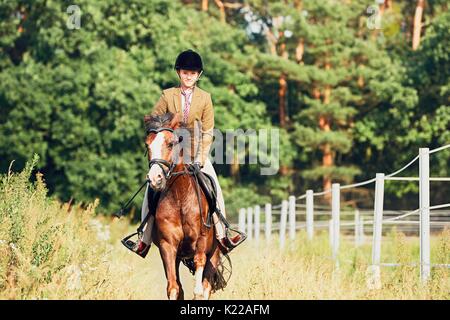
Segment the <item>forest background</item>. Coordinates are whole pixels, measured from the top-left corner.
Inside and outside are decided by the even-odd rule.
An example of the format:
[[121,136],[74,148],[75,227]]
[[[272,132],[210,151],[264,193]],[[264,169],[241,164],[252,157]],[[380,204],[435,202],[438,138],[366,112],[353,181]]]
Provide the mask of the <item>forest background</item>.
[[[266,1],[262,0],[232,1],[107,0],[101,1],[11,1],[0,2],[0,173],[21,170],[34,153],[40,155],[36,170],[42,173],[50,194],[64,202],[90,203],[99,198],[99,213],[112,214],[132,195],[144,179],[147,169],[143,139],[143,116],[149,113],[163,90],[179,83],[173,65],[178,52],[191,48],[201,54],[206,68],[198,85],[212,94],[216,127],[224,132],[228,129],[280,129],[280,169],[277,175],[262,176],[258,165],[233,163],[215,166],[220,178],[229,217],[236,216],[238,208],[268,202],[276,203],[290,194],[301,195],[307,189],[322,190],[330,188],[332,182],[349,183],[373,178],[377,172],[390,173],[402,167],[416,156],[420,147],[434,148],[450,143],[450,67],[449,44],[450,17],[446,0],[386,1],[340,0]],[[418,182],[401,182],[386,183],[385,203],[388,209],[415,209],[418,205]],[[361,207],[373,205],[373,190],[360,187],[344,194],[344,205]],[[431,157],[431,176],[449,176],[450,148]],[[431,185],[432,203],[444,203],[448,198],[448,190],[443,183],[435,182]],[[139,212],[142,195],[133,202],[135,213]],[[405,174],[417,177],[417,166]]]

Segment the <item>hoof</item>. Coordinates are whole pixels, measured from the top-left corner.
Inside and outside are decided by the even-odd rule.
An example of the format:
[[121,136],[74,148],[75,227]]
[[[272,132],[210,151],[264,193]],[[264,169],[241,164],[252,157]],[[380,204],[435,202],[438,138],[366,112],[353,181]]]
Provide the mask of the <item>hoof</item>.
[[169,300],[177,300],[178,298],[178,293],[176,289],[172,289],[170,292],[169,296]]

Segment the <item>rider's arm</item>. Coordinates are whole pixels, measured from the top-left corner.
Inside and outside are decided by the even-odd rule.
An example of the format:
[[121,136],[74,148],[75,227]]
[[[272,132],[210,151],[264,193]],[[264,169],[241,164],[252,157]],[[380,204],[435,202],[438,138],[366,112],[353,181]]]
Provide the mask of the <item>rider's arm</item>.
[[165,95],[164,91],[163,91],[158,101],[154,106],[152,110],[151,115],[153,116],[165,114],[167,111],[168,113],[168,104],[167,99]]
[[200,151],[199,155],[200,159],[198,159],[203,166],[208,157],[209,153],[213,140],[214,118],[214,111],[211,96],[209,93],[207,97],[207,102],[202,114],[202,120],[201,118],[202,128],[202,135]]

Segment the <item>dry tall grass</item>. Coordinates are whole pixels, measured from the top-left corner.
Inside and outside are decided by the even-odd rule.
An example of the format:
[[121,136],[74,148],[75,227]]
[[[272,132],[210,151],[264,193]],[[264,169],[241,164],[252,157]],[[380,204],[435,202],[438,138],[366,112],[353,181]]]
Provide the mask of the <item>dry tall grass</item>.
[[[95,216],[96,202],[85,209],[76,207],[69,210],[69,206],[49,198],[42,177],[38,174],[36,184],[28,183],[33,166],[31,162],[22,173],[2,176],[0,187],[0,299],[166,299],[165,291],[166,283],[160,257],[157,248],[153,247],[145,260],[125,249],[118,240],[135,229],[127,219],[114,220],[110,218]],[[300,232],[294,242],[288,243],[284,251],[279,250],[276,238],[269,244],[262,240],[259,244],[246,242],[232,252],[233,274],[225,290],[214,293],[212,299],[450,299],[450,270],[441,268],[432,269],[432,278],[426,286],[419,282],[419,267],[405,265],[395,268],[386,267],[382,269],[382,289],[369,291],[366,284],[366,271],[370,261],[371,250],[370,243],[356,249],[351,241],[342,239],[338,269],[331,257],[327,233],[317,234],[312,242],[308,242],[304,233]],[[404,263],[417,262],[419,254],[418,239],[406,237],[399,233],[393,232],[384,239],[382,261]],[[450,230],[432,238],[432,263],[448,263],[450,255]],[[192,298],[193,278],[183,265],[181,275],[187,299]]]

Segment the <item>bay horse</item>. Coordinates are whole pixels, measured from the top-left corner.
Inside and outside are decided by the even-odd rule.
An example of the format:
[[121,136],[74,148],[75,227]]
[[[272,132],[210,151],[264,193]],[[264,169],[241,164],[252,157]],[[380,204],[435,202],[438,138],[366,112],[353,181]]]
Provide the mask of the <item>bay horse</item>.
[[178,114],[167,113],[159,116],[144,116],[146,132],[145,144],[148,152],[149,168],[148,177],[151,188],[157,192],[161,192],[156,211],[152,234],[153,243],[159,248],[167,280],[167,295],[170,300],[184,300],[184,293],[179,275],[179,266],[183,258],[191,262],[190,269],[195,275],[194,299],[209,299],[212,292],[223,288],[225,284],[218,267],[221,262],[221,251],[216,238],[213,223],[209,229],[206,224],[208,212],[208,203],[203,192],[199,192],[194,179],[183,159],[183,153],[185,149],[181,147],[182,135],[178,136],[179,129],[186,128],[185,124],[181,122]]

